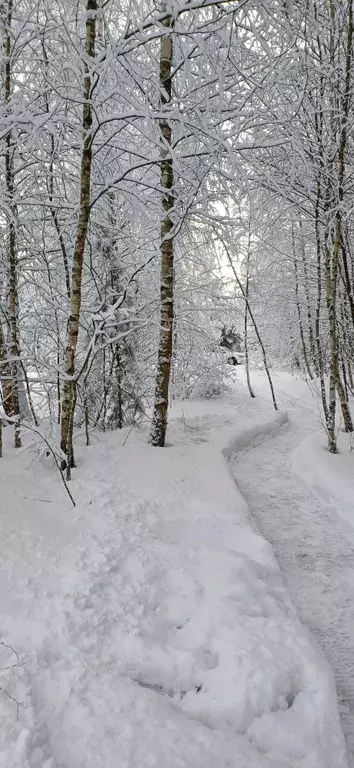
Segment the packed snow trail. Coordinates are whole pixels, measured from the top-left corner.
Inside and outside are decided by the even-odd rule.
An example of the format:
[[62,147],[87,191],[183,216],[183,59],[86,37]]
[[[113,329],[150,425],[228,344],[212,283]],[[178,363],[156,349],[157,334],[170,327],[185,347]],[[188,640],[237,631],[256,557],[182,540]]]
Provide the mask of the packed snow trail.
[[285,588],[270,545],[251,527],[248,507],[233,481],[224,459],[231,451],[278,432],[285,414],[274,414],[265,398],[251,400],[240,381],[232,394],[215,402],[180,403],[169,428],[169,447],[160,452],[147,443],[148,425],[137,430],[92,435],[92,446],[76,445],[77,466],[71,486],[77,507],[73,510],[50,457],[38,456],[38,442],[27,436],[27,449],[15,454],[7,443],[0,465],[1,493],[0,611],[1,619],[0,654],[0,768],[166,768],[342,768],[348,768],[331,669],[297,614]]
[[354,529],[341,519],[334,505],[318,501],[310,490],[292,471],[292,454],[310,432],[317,428],[315,408],[311,409],[308,404],[281,396],[282,406],[288,407],[291,422],[290,429],[232,460],[232,470],[236,481],[261,532],[272,545],[290,595],[299,612],[300,617],[317,639],[334,671],[343,730],[346,736],[350,765],[354,767]]

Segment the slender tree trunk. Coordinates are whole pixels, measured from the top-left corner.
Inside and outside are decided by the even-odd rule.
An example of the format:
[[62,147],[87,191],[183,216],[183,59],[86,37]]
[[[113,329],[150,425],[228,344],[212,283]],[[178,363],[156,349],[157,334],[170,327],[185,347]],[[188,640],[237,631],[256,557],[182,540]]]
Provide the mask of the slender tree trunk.
[[[50,211],[53,222],[58,238],[59,243],[63,258],[64,271],[65,275],[66,290],[69,301],[70,299],[70,281],[69,260],[63,235],[61,230],[56,207],[54,201],[54,172],[55,150],[55,139],[53,133],[51,133],[50,140],[50,151],[49,172],[48,191],[50,206]],[[42,41],[42,47],[44,63],[46,77],[48,81],[48,75],[49,65],[47,52],[45,44],[44,35]],[[45,110],[49,115],[50,109],[49,95],[47,90],[45,93]],[[60,400],[58,410],[60,411]]]
[[295,292],[296,303],[298,318],[299,330],[302,349],[303,357],[305,365],[309,378],[313,379],[312,372],[309,363],[304,332],[303,327],[301,309],[299,294],[298,268],[297,263],[297,258],[295,246],[294,230],[292,226],[293,255],[294,261]]
[[[107,402],[108,391],[109,387],[109,379],[107,384],[106,373],[106,349],[104,346],[103,353],[103,401],[98,413],[96,420],[98,424],[103,410],[102,425],[102,430],[105,431],[106,429]],[[110,380],[111,373],[109,373],[109,378]]]
[[[8,371],[10,376],[11,395],[8,400],[7,415],[14,419],[14,443],[16,448],[21,448],[20,423],[19,368],[20,360],[20,352],[18,318],[18,286],[17,263],[17,208],[14,198],[14,153],[13,136],[10,128],[5,138],[5,179],[8,204],[7,259],[8,294],[8,318],[9,340],[5,354],[9,359]],[[11,32],[13,8],[13,0],[8,0],[6,10],[2,9],[2,20],[4,39],[4,97],[5,105],[9,106],[12,92],[12,74],[11,45],[12,41]]]
[[[16,234],[16,223],[14,219],[10,222],[9,243],[9,310],[10,342],[9,349],[11,373],[12,397],[12,411],[11,416],[16,419],[14,427],[14,441],[16,449],[21,447],[20,424],[19,371],[20,355],[18,322],[18,292],[17,269]],[[14,207],[12,206],[11,216],[14,217],[15,213]],[[13,187],[11,182],[12,191],[13,193]]]
[[320,384],[322,404],[326,425],[328,424],[328,420],[329,414],[327,400],[325,380],[325,375],[321,337],[321,317],[322,295],[322,248],[320,228],[320,212],[321,190],[321,180],[318,179],[317,184],[315,212],[315,225],[316,245],[317,267],[317,294],[315,318],[315,337],[317,357],[317,368]]
[[[338,223],[336,220],[336,226],[334,237],[332,232],[327,232],[325,239],[325,266],[326,288],[326,300],[328,312],[330,353],[329,372],[328,409],[327,429],[328,439],[328,448],[331,453],[337,453],[336,424],[336,398],[339,368],[336,307],[337,299],[337,292],[339,257]],[[331,244],[331,238],[335,240],[332,248]],[[329,214],[330,205],[327,205],[328,211]],[[328,190],[327,195],[331,194]]]
[[82,396],[83,404],[84,422],[85,426],[86,446],[90,446],[89,422],[89,411],[87,393],[87,381],[88,380],[84,379],[83,384]]
[[4,334],[2,325],[0,321],[0,379],[2,390],[2,404],[6,415],[10,417],[13,410],[12,401],[12,393],[13,393],[11,372],[10,363],[6,356],[6,347]]
[[20,364],[23,376],[25,388],[23,395],[25,399],[27,395],[27,400],[28,408],[26,408],[27,411],[29,407],[28,417],[29,417],[29,411],[36,427],[40,426],[38,421],[34,406],[31,392],[30,388],[28,375],[25,367],[22,361],[20,361]]
[[[315,314],[315,336],[316,358],[316,371],[320,381],[320,386],[322,405],[326,426],[328,427],[329,410],[328,409],[325,379],[325,369],[321,337],[321,315],[323,290],[322,263],[322,249],[321,226],[320,222],[321,216],[321,210],[323,203],[322,187],[324,175],[324,156],[323,125],[324,119],[323,110],[325,82],[323,63],[323,45],[321,35],[317,34],[318,55],[321,68],[319,93],[314,113],[315,132],[319,157],[319,168],[316,181],[315,214],[316,263],[317,275],[317,294]],[[317,22],[317,8],[315,5],[315,17]],[[320,26],[317,24],[319,30]]]
[[[65,378],[62,390],[61,433],[61,450],[66,455],[68,468],[74,465],[73,442],[72,444],[74,413],[76,396],[75,389],[75,361],[79,330],[82,293],[82,277],[85,246],[90,215],[91,193],[92,145],[91,129],[92,125],[92,106],[91,102],[92,76],[88,63],[85,63],[85,74],[83,86],[83,116],[82,120],[83,142],[80,182],[80,203],[73,258],[70,291],[70,311],[67,329],[64,371]],[[87,15],[86,22],[85,52],[89,59],[94,60],[95,50],[97,0],[88,0],[86,8]]]
[[[0,405],[5,414],[6,412],[4,400],[4,395],[6,391],[6,373],[7,363],[5,359],[5,352],[4,339],[2,326],[0,321]],[[0,457],[4,456],[3,455],[3,428],[1,416],[0,417]]]
[[351,394],[354,395],[354,383],[353,378],[350,361],[348,360],[347,364],[348,376],[348,384]]
[[[155,388],[155,397],[151,437],[151,444],[160,447],[164,447],[167,427],[168,413],[169,391],[173,345],[174,284],[174,274],[173,265],[174,249],[172,232],[173,228],[172,212],[174,204],[173,185],[173,163],[171,155],[172,129],[169,121],[166,116],[159,122],[161,149],[161,171],[162,203],[161,246],[161,266],[160,293],[161,305],[160,328],[157,370]],[[161,37],[160,58],[160,99],[162,109],[168,105],[171,100],[173,46],[171,34],[167,33]],[[172,23],[172,19],[169,15],[163,23],[170,30]],[[166,4],[161,9],[163,13],[167,11]]]
[[106,431],[107,405],[107,400],[112,374],[113,372],[114,360],[113,356],[110,363],[110,367],[108,373],[108,377],[106,372],[107,356],[106,347],[104,347],[102,354],[102,361],[103,393],[102,397],[101,404],[98,410],[95,421],[97,425],[99,425],[102,431]]
[[346,367],[343,357],[341,357],[341,367],[343,378],[343,386],[346,399],[347,403],[349,400],[349,396],[348,383]]
[[337,215],[335,225],[334,242],[332,252],[327,242],[325,250],[326,252],[325,260],[326,264],[326,292],[329,322],[330,344],[330,370],[329,395],[328,444],[329,450],[333,453],[337,452],[335,429],[336,399],[336,392],[338,393],[344,424],[345,432],[353,432],[353,424],[348,403],[340,376],[339,361],[339,340],[338,336],[337,301],[340,243],[341,234],[340,227],[341,224],[339,215]]
[[244,328],[244,338],[245,360],[245,364],[247,384],[251,398],[255,398],[255,394],[251,383],[249,365],[248,335],[248,318],[249,280],[250,255],[251,241],[251,221],[249,221],[248,238],[246,262],[246,271],[245,294]]
[[266,352],[258,326],[251,307],[248,296],[246,297],[245,289],[239,277],[235,268],[228,248],[224,240],[220,237],[219,233],[219,238],[223,245],[231,268],[238,286],[247,305],[248,311],[250,317],[261,349],[264,366],[268,380],[273,404],[275,410],[278,410],[278,407],[273,384],[268,363]]
[[46,265],[50,295],[52,303],[55,321],[56,337],[56,344],[57,348],[56,355],[57,370],[56,375],[57,409],[57,423],[61,424],[61,396],[60,375],[61,353],[60,327],[58,313],[56,306],[50,266],[50,265],[45,252],[44,257]]
[[347,248],[345,241],[344,233],[342,232],[341,244],[341,248],[343,269],[343,282],[346,292],[351,314],[351,318],[354,330],[354,302],[353,287],[351,279],[348,261],[348,257]]
[[74,465],[73,442],[74,418],[77,396],[77,388],[76,383],[73,390],[73,400],[71,405],[69,422],[68,427],[68,434],[67,443],[68,447],[66,457],[66,479],[71,481],[71,470]]
[[341,323],[339,329],[340,338],[338,339],[339,345],[339,380],[340,384],[338,390],[338,394],[341,406],[344,424],[345,426],[345,431],[349,432],[353,431],[353,427],[352,418],[350,413],[349,400],[349,389],[346,359],[347,354],[346,350],[351,347],[348,343],[347,334],[346,332],[348,319],[346,312],[347,309],[351,310],[346,293],[339,295]]
[[350,433],[354,431],[353,423],[350,411],[347,391],[346,388],[345,368],[343,363],[343,368],[344,384],[341,379],[339,367],[338,367],[337,390],[341,408],[344,425],[345,432]]
[[[345,395],[339,372],[339,349],[337,307],[338,282],[341,250],[343,241],[342,210],[344,199],[344,187],[348,121],[351,97],[351,76],[353,33],[353,0],[348,0],[348,4],[345,77],[345,88],[343,98],[339,104],[340,111],[339,118],[340,122],[338,133],[335,114],[336,96],[333,97],[332,108],[332,124],[333,142],[335,143],[339,132],[338,161],[337,177],[338,181],[338,191],[335,196],[331,189],[331,206],[329,206],[330,221],[334,218],[333,233],[329,224],[326,242],[326,292],[329,322],[330,342],[330,368],[329,401],[328,444],[330,452],[337,452],[335,429],[336,399],[336,391],[338,392],[345,428],[349,432],[354,431],[349,408]],[[336,29],[336,14],[334,0],[330,0],[331,33],[330,46],[331,64],[334,72],[336,67],[334,37]],[[333,205],[336,213],[333,218]]]
[[55,147],[54,136],[51,134],[51,153],[49,173],[50,173],[49,182],[49,189],[50,211],[57,235],[63,258],[65,277],[66,291],[68,299],[70,300],[71,294],[70,279],[69,264],[69,260],[63,235],[60,226],[57,211],[54,205],[54,161]]
[[117,343],[115,350],[115,368],[117,388],[117,404],[118,428],[122,430],[124,420],[123,411],[123,403],[122,380],[122,369],[121,358],[119,349],[119,345]]
[[[304,287],[306,300],[307,318],[307,322],[309,345],[311,359],[316,371],[316,354],[313,329],[313,322],[311,304],[309,285],[306,252],[305,241],[301,219],[299,221],[301,243],[300,248],[301,252],[304,278]],[[312,374],[310,378],[313,378]]]

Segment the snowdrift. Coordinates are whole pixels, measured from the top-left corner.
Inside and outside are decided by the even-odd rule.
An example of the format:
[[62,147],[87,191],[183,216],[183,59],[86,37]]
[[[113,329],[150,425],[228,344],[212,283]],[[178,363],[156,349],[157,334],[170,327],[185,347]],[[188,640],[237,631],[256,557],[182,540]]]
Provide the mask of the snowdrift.
[[295,452],[293,458],[293,471],[305,482],[309,485],[313,493],[327,506],[333,506],[334,510],[354,528],[354,451],[353,435],[342,433],[338,434],[338,454],[333,455],[328,452],[326,444],[326,436],[323,430],[307,437]]
[[79,466],[71,487],[78,506],[73,511],[53,467],[36,463],[30,451],[1,460],[1,584],[2,656],[0,765],[4,768],[271,768],[343,768],[346,764],[332,673],[311,637],[299,621],[284,587],[270,547],[252,526],[246,504],[235,486],[220,448],[229,453],[245,445],[246,418],[252,439],[265,438],[283,425],[285,416],[272,419],[267,405],[251,403],[242,391],[218,404],[185,405],[169,431],[170,446],[162,450],[147,446],[145,430],[128,434],[97,435],[92,446],[79,451]]

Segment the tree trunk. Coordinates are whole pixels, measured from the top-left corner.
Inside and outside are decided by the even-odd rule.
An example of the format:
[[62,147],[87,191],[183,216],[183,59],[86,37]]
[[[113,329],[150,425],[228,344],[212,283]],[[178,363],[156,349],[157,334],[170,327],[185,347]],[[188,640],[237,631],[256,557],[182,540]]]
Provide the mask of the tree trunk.
[[300,337],[302,348],[303,357],[305,365],[309,377],[312,381],[313,377],[312,372],[309,363],[304,332],[303,327],[301,309],[299,294],[298,270],[295,243],[294,230],[292,226],[293,255],[294,261],[295,291],[296,305],[297,309],[299,329]]
[[251,383],[249,365],[248,335],[248,316],[249,280],[250,253],[251,243],[251,221],[249,221],[248,240],[247,248],[246,265],[245,299],[244,324],[244,338],[245,360],[245,364],[247,384],[251,398],[255,398],[255,394]]
[[117,390],[117,424],[119,429],[123,428],[124,419],[123,412],[123,403],[122,380],[122,365],[120,351],[118,342],[115,346],[115,370]]
[[250,304],[248,296],[246,297],[245,289],[240,279],[234,266],[232,258],[228,248],[224,240],[219,234],[219,238],[224,248],[231,268],[238,286],[247,305],[248,312],[252,323],[261,349],[263,362],[269,384],[274,409],[277,411],[278,407],[273,384],[268,363],[266,352],[258,326]]
[[350,361],[348,359],[347,363],[348,377],[348,384],[350,391],[353,396],[354,393],[354,383],[353,378]]
[[6,356],[6,350],[5,339],[2,325],[0,321],[0,379],[2,391],[2,403],[4,412],[7,416],[11,416],[12,410],[12,385],[10,363]]
[[323,137],[324,133],[323,126],[324,119],[323,110],[324,91],[325,83],[323,63],[323,53],[321,37],[318,33],[317,40],[319,61],[321,66],[321,70],[319,92],[319,100],[315,108],[314,113],[315,132],[318,147],[319,161],[319,169],[316,180],[315,215],[316,262],[317,280],[317,292],[315,314],[315,327],[316,373],[320,380],[320,385],[322,405],[326,426],[328,426],[329,411],[328,409],[325,380],[325,369],[321,337],[321,315],[323,290],[322,261],[322,243],[320,219],[322,203],[323,201],[322,187],[324,175],[324,142]]
[[[7,363],[5,359],[5,354],[4,339],[2,326],[0,321],[0,405],[2,410],[6,413],[5,404],[5,397],[7,380],[6,373],[7,367]],[[3,454],[3,444],[2,423],[1,414],[0,417],[0,458]]]
[[[5,179],[8,204],[7,257],[8,307],[8,322],[9,340],[5,347],[5,356],[9,358],[8,369],[10,385],[5,400],[6,414],[14,420],[14,444],[16,448],[21,448],[20,421],[19,373],[20,353],[18,319],[18,286],[17,263],[17,208],[14,198],[14,150],[11,128],[5,136]],[[13,0],[8,0],[7,7],[3,12],[4,32],[4,97],[5,105],[9,106],[12,92],[11,51],[11,32],[13,5]]]
[[54,314],[56,337],[56,362],[57,366],[56,375],[57,410],[57,423],[61,424],[61,395],[60,374],[61,354],[61,350],[60,327],[58,313],[56,306],[50,265],[46,255],[44,254],[50,294]]
[[[308,337],[309,341],[310,356],[315,369],[316,371],[316,355],[313,328],[313,323],[309,285],[307,263],[305,241],[302,225],[301,217],[299,221],[301,243],[300,247],[301,251],[304,277],[304,287],[306,300],[307,316]],[[313,378],[312,374],[310,378]]]
[[[169,120],[165,118],[160,120],[161,168],[162,204],[161,245],[161,268],[160,293],[161,303],[160,330],[158,356],[155,390],[155,398],[151,437],[151,444],[160,447],[164,447],[167,426],[169,391],[173,343],[174,281],[173,259],[174,253],[172,232],[173,228],[172,211],[174,205],[173,186],[173,163],[171,155],[172,129]],[[170,103],[172,82],[171,78],[173,51],[172,37],[170,33],[161,37],[160,58],[160,99],[162,108]],[[172,24],[172,19],[169,15],[163,22],[166,27],[170,29]],[[162,13],[166,12],[166,6],[162,6]]]
[[[345,385],[345,378],[344,379],[344,383],[342,382],[339,367],[339,363],[338,366],[337,390],[341,408],[344,425],[345,432],[350,433],[354,431],[353,423],[350,411],[347,393]],[[345,376],[345,368],[343,368],[343,372],[344,378]]]
[[[73,443],[72,439],[75,402],[75,363],[79,329],[82,294],[82,276],[86,239],[90,215],[91,193],[92,145],[91,129],[92,125],[92,106],[91,102],[92,76],[89,65],[85,63],[85,74],[83,86],[83,109],[82,126],[84,139],[81,163],[80,188],[80,203],[73,258],[70,292],[70,311],[67,329],[64,371],[65,378],[62,390],[61,427],[61,450],[66,456],[68,465],[74,466]],[[86,22],[85,50],[88,58],[94,59],[95,49],[97,0],[88,0],[86,8],[87,15]]]
[[[337,306],[338,281],[340,270],[340,256],[343,240],[342,213],[344,198],[345,165],[347,142],[348,119],[350,110],[351,92],[351,75],[353,32],[353,0],[348,0],[347,34],[346,47],[345,80],[345,88],[342,100],[337,104],[337,93],[333,94],[331,108],[332,136],[333,146],[338,146],[337,187],[334,191],[328,184],[328,196],[329,204],[327,208],[328,219],[325,251],[326,293],[329,323],[330,343],[329,417],[328,424],[328,447],[330,452],[335,453],[337,449],[335,432],[336,392],[338,392],[346,432],[354,430],[339,371],[339,350]],[[329,4],[330,8],[331,29],[330,36],[330,57],[333,73],[337,72],[338,64],[335,58],[336,46],[335,35],[336,31],[336,12],[334,2],[330,0]],[[339,117],[339,127],[337,123],[337,112]]]
[[353,287],[351,279],[348,261],[347,247],[345,241],[344,233],[342,233],[341,244],[341,248],[343,269],[342,272],[343,282],[346,292],[351,314],[351,318],[353,327],[354,329],[354,302]]
[[[50,141],[50,153],[49,170],[48,191],[50,206],[50,211],[54,226],[57,234],[60,247],[62,253],[65,277],[66,289],[68,299],[70,300],[70,283],[69,260],[63,235],[61,231],[57,211],[54,202],[54,164],[56,151],[55,150],[55,139],[53,134],[51,132]],[[45,74],[48,81],[48,57],[44,37],[43,35],[42,43],[42,47],[44,62]],[[44,95],[45,99],[45,109],[48,115],[50,112],[50,105],[48,91],[46,91]],[[60,396],[58,410],[60,413]]]

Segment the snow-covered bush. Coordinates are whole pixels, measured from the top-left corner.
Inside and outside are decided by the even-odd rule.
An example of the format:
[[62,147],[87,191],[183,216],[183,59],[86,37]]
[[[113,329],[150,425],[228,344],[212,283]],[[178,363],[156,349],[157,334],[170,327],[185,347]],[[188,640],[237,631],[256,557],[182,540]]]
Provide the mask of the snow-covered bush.
[[196,355],[194,361],[191,355],[181,355],[177,361],[174,370],[174,397],[185,399],[197,398],[199,399],[219,397],[230,389],[227,380],[232,369],[227,362],[227,356],[221,351],[210,348],[201,351]]

